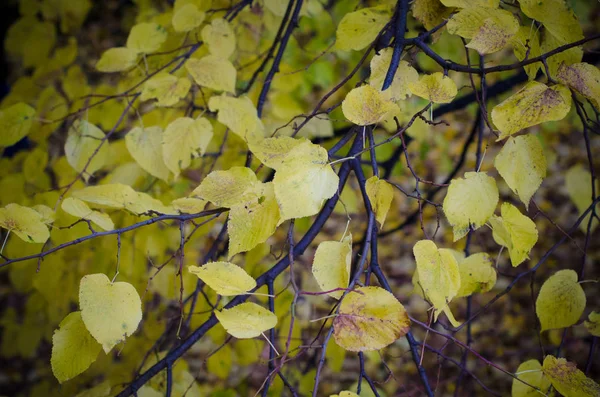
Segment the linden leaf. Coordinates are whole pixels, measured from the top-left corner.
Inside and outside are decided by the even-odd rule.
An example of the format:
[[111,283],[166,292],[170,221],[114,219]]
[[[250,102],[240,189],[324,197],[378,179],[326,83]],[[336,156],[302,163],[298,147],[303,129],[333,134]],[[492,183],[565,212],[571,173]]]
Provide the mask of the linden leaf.
[[413,17],[422,23],[424,27],[429,31],[444,21],[452,13],[452,9],[445,7],[440,0],[415,0],[412,4],[412,13]]
[[73,169],[83,174],[84,179],[88,180],[91,175],[104,166],[108,159],[109,153],[109,146],[108,142],[104,142],[105,138],[105,134],[97,127],[84,120],[76,120],[69,130],[66,142],[64,147],[67,160]]
[[532,386],[536,387],[544,391],[549,389],[551,385],[550,380],[543,375],[542,366],[539,361],[535,359],[531,359],[520,364],[515,374],[516,374],[518,379],[522,380],[522,382],[514,378],[512,384],[511,397],[536,397],[540,396],[539,391],[531,387]]
[[[565,174],[566,188],[568,194],[571,200],[575,205],[580,215],[584,213],[592,204],[592,177],[589,171],[585,169],[579,164],[577,164],[569,169]],[[583,232],[587,232],[589,220],[591,213],[588,213],[579,226]],[[598,219],[592,219],[591,231],[595,230],[598,224]],[[596,188],[596,192],[600,191],[600,185],[598,180],[594,181]]]
[[571,65],[561,64],[559,67],[557,77],[560,82],[570,87],[585,97],[589,99],[596,109],[600,109],[600,69],[593,65],[586,63],[577,63]]
[[186,96],[191,86],[190,80],[186,78],[178,78],[170,74],[163,72],[154,76],[144,83],[140,98],[143,101],[150,99],[158,99],[157,106],[173,106],[182,98]]
[[105,274],[94,274],[84,276],[80,281],[79,300],[83,322],[90,333],[102,346],[106,354],[117,344],[135,332],[142,317],[141,300],[136,290],[131,284],[124,282],[111,282]]
[[494,212],[499,199],[499,195],[495,180],[484,172],[465,172],[465,179],[458,178],[452,180],[443,203],[443,210],[449,222],[453,227],[454,237],[455,242],[466,235],[470,229],[475,230],[484,225],[487,220],[492,216]]
[[203,28],[201,33],[202,39],[208,46],[211,54],[224,59],[229,58],[235,50],[236,46],[236,40],[234,32],[229,23],[224,19],[218,18],[212,20],[210,25],[207,25]]
[[473,7],[483,7],[495,9],[499,7],[499,0],[441,0],[441,3],[448,7],[466,8]]
[[[551,76],[557,78],[558,69],[562,64],[569,65],[580,63],[583,57],[583,51],[581,47],[573,47],[557,53],[548,57],[547,60],[548,70],[542,67],[542,70],[545,74],[549,72]],[[551,33],[548,31],[542,31],[542,38],[540,44],[540,53],[545,54],[571,42],[566,43],[557,38]]]
[[214,55],[208,55],[200,59],[189,59],[186,63],[185,67],[198,85],[212,89],[216,91],[224,91],[234,93],[236,82],[236,70],[232,63],[226,59],[220,58]]
[[24,241],[30,243],[44,243],[49,237],[49,232],[47,227],[43,221],[42,215],[33,209],[12,203],[0,209],[0,227],[6,229],[15,234]]
[[475,293],[481,293],[489,291],[495,286],[497,277],[492,258],[486,253],[476,253],[462,260],[458,260],[458,264],[460,276],[460,287],[457,293],[456,297],[462,297],[469,296]]
[[143,170],[156,177],[164,181],[168,181],[170,172],[164,161],[162,148],[163,132],[162,128],[158,126],[144,128],[136,127],[129,131],[125,137],[126,147],[133,158]]
[[278,204],[275,195],[273,183],[261,183],[255,194],[247,195],[247,201],[232,206],[229,215],[228,231],[230,239],[228,257],[230,258],[238,253],[248,251],[260,244],[265,242],[275,231],[280,219],[280,214]]
[[541,287],[536,303],[536,313],[540,321],[542,331],[569,327],[577,323],[585,308],[586,302],[586,297],[582,287],[578,282],[578,277],[576,271],[570,270],[560,270],[548,278]]
[[596,312],[594,311],[589,314],[588,319],[588,320],[584,322],[584,324],[590,334],[597,337],[600,336],[600,312]]
[[189,266],[188,269],[190,273],[194,274],[207,285],[214,290],[220,295],[225,296],[235,296],[244,294],[256,287],[256,281],[240,267],[230,262],[210,262],[200,266]]
[[125,71],[131,69],[136,65],[138,58],[138,51],[125,47],[116,47],[106,50],[98,61],[95,66],[98,71],[108,73]]
[[413,248],[413,253],[416,260],[416,270],[418,274],[418,281],[423,290],[424,296],[434,306],[434,321],[437,321],[438,316],[442,312],[446,313],[447,317],[454,326],[460,325],[454,318],[449,308],[448,304],[458,293],[461,283],[459,266],[456,259],[451,250],[445,249],[438,249],[434,242],[430,240],[421,240],[416,243]]
[[377,123],[385,118],[387,114],[397,109],[396,105],[385,97],[381,91],[369,85],[365,85],[360,87],[352,89],[346,96],[342,103],[342,110],[345,117],[350,121],[355,124],[363,126]]
[[0,110],[0,147],[7,147],[13,145],[28,135],[34,120],[35,110],[25,103],[19,102],[7,108]]
[[348,13],[343,17],[338,26],[336,32],[336,40],[335,45],[338,49],[347,51],[350,50],[360,50],[372,43],[383,28],[390,20],[391,15],[389,7],[385,6],[365,8],[357,11]]
[[505,144],[494,160],[494,165],[511,190],[518,195],[521,201],[528,207],[531,198],[542,182],[546,175],[546,159],[541,145],[538,138],[532,135],[522,135],[524,136],[510,137]]
[[[407,61],[400,61],[399,65],[391,85],[383,94],[384,98],[392,101],[403,100],[411,94],[407,84],[418,81],[419,77],[417,72]],[[379,52],[379,54],[374,55],[371,61],[370,66],[371,71],[369,85],[378,90],[382,89],[384,80],[389,68],[393,52],[393,48],[385,48]]]
[[[297,139],[285,136],[276,136],[278,137],[268,138],[253,142],[249,142],[248,146],[254,155],[266,166],[273,169],[276,169],[283,165],[288,157],[291,150],[307,140],[303,139]],[[318,147],[315,147],[317,151],[315,156],[318,162],[319,155]]]
[[177,177],[181,170],[188,168],[191,163],[191,157],[203,156],[213,136],[213,129],[211,123],[205,118],[194,119],[187,117],[180,117],[169,124],[163,134],[162,149],[165,164],[170,171]]
[[203,211],[208,201],[197,198],[191,197],[185,197],[183,198],[176,199],[171,202],[171,206],[180,213],[185,214],[196,214]]
[[220,311],[213,312],[221,324],[229,334],[239,339],[253,338],[260,335],[265,331],[275,327],[277,324],[277,316],[268,310],[254,303],[246,302],[228,309],[224,309]]
[[176,214],[175,210],[164,205],[161,201],[154,198],[143,192],[137,192],[127,185],[118,183],[93,186],[89,186],[77,191],[73,192],[73,197],[93,204],[97,207],[106,208],[125,209],[137,215],[153,212],[164,214]]
[[417,82],[412,82],[407,85],[413,94],[430,101],[434,103],[448,103],[452,101],[457,94],[457,87],[453,80],[439,72],[421,76]]
[[[312,272],[322,291],[330,291],[337,288],[347,288],[350,279],[350,275],[352,256],[352,236],[348,235],[341,241],[325,241],[320,243],[316,250],[312,265]],[[344,291],[337,291],[329,292],[328,295],[336,299],[340,299]]]
[[337,345],[349,351],[369,351],[382,349],[406,334],[409,330],[410,322],[408,315],[404,307],[393,294],[379,287],[370,286],[368,287],[359,287],[347,294],[341,302],[338,313],[333,322],[334,332],[334,338]]
[[239,136],[247,142],[262,139],[264,136],[264,128],[261,121],[257,115],[257,111],[252,102],[247,96],[242,96],[238,98],[223,95],[219,96],[212,96],[208,103],[210,111],[214,112],[218,112],[217,120],[229,128],[234,133]]
[[78,218],[89,220],[104,230],[114,230],[114,224],[109,215],[98,211],[95,211],[88,207],[86,203],[76,198],[70,197],[62,201],[61,207],[65,212]]
[[[511,41],[514,53],[518,60],[522,62],[525,58],[529,59],[537,57],[541,55],[540,39],[538,30],[529,27],[521,26],[518,31]],[[523,67],[530,81],[536,78],[539,69],[543,66],[541,62],[537,62]]]
[[260,183],[252,170],[247,167],[233,167],[228,170],[219,170],[211,172],[191,194],[209,202],[216,206],[230,208],[247,200],[252,197],[259,197],[257,193],[260,188]]
[[517,33],[519,29],[519,22],[511,12],[497,8],[492,8],[481,6],[470,6],[453,15],[449,20],[447,26],[448,32],[471,40],[467,47],[475,50],[483,55],[496,52],[504,48]]
[[600,395],[600,385],[589,378],[572,363],[563,358],[558,358],[549,355],[545,357],[543,364],[543,371],[545,376],[548,377],[554,388],[564,397],[596,397]]
[[529,127],[549,121],[555,121],[563,119],[568,113],[571,107],[571,95],[569,89],[562,85],[557,85],[550,87],[535,81],[531,81],[520,90],[495,107],[491,112],[492,120],[501,133],[498,140],[503,139]]
[[393,186],[384,180],[380,180],[377,176],[373,176],[366,181],[365,188],[375,215],[376,219],[379,224],[380,228],[382,228],[393,199]]
[[538,233],[535,223],[528,217],[522,214],[516,207],[506,202],[501,205],[501,217],[494,216],[489,220],[493,230],[493,237],[497,244],[501,245],[508,248],[510,258],[513,267],[517,266],[525,260],[529,258],[529,253],[538,240]]
[[52,348],[51,363],[52,371],[57,380],[61,383],[73,378],[86,370],[96,359],[101,349],[101,345],[93,338],[86,328],[82,320],[81,312],[72,312],[65,317],[61,322],[58,329],[54,331],[52,339]]
[[521,9],[525,15],[542,23],[547,30],[549,31],[564,44],[574,42],[584,38],[582,29],[576,16],[565,0],[521,0],[519,3]]
[[205,18],[205,13],[201,11],[192,3],[188,3],[179,8],[173,13],[172,22],[173,29],[177,32],[188,32],[200,26]]
[[353,392],[349,391],[342,391],[338,394],[332,394],[328,397],[360,397],[359,395]]
[[164,27],[156,23],[148,22],[144,22],[133,26],[129,34],[126,45],[127,48],[137,51],[139,53],[149,54],[158,51],[162,45],[166,40],[168,36],[167,32]]

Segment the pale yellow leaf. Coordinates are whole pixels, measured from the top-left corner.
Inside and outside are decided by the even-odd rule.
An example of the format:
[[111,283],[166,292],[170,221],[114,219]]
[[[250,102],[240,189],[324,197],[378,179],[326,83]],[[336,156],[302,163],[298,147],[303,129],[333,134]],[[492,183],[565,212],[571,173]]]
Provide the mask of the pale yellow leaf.
[[353,392],[349,391],[342,391],[338,394],[332,394],[328,397],[360,397],[359,395]]
[[183,198],[176,199],[171,202],[171,206],[180,213],[185,214],[195,214],[203,211],[208,201],[193,197],[185,197]]
[[453,227],[454,237],[454,242],[465,236],[471,229],[475,230],[484,225],[487,220],[492,216],[494,212],[499,199],[499,195],[495,180],[484,172],[465,172],[465,179],[457,178],[452,180],[443,203],[443,210],[449,222]]
[[213,129],[211,123],[205,118],[201,117],[197,119],[193,119],[188,117],[180,117],[169,124],[163,133],[162,149],[164,161],[168,169],[177,177],[181,170],[188,168],[190,166],[192,157],[203,156],[213,136]]
[[111,282],[105,274],[93,274],[84,276],[81,280],[79,294],[79,301],[83,322],[90,333],[102,346],[106,354],[117,344],[135,332],[142,317],[141,300],[136,290],[131,284],[124,282]]
[[0,227],[6,229],[15,234],[24,241],[30,243],[44,243],[49,237],[49,233],[48,228],[43,221],[42,215],[33,209],[12,203],[0,209]]
[[500,0],[441,0],[441,3],[448,7],[466,8],[475,7],[485,7],[489,8],[494,9],[498,8]]
[[[581,47],[573,47],[557,53],[547,58],[548,71],[552,77],[556,79],[559,67],[563,64],[570,65],[580,63],[583,57],[583,51]],[[544,54],[570,43],[571,42],[566,43],[555,37],[553,34],[548,31],[543,31],[540,43],[540,52]],[[542,72],[547,73],[546,69],[542,67]]]
[[[316,250],[312,265],[312,272],[322,291],[330,291],[337,288],[347,288],[350,280],[350,274],[352,255],[352,236],[348,235],[341,241],[325,241],[320,243]],[[339,300],[345,291],[337,291],[329,292],[328,295]]]
[[593,380],[589,378],[581,371],[577,368],[575,363],[570,362],[563,358],[559,358],[549,355],[545,357],[543,364],[543,371],[547,378],[549,378],[552,385],[563,397],[598,397],[600,394],[600,385]]
[[369,351],[382,349],[406,334],[409,330],[410,322],[408,315],[404,307],[394,295],[380,287],[371,286],[367,287],[359,287],[347,294],[341,302],[339,311],[333,322],[335,343],[349,351]]
[[236,78],[236,70],[232,63],[226,59],[220,58],[214,55],[208,55],[200,59],[189,59],[186,63],[185,67],[198,85],[209,88],[216,91],[223,91],[233,93],[235,92]]
[[[253,142],[249,142],[248,145],[254,156],[255,156],[259,159],[261,163],[270,168],[276,169],[283,165],[288,157],[292,149],[306,141],[305,139],[297,139],[285,136],[277,136],[279,137],[267,138]],[[318,162],[318,152],[316,155]]]
[[114,224],[108,214],[93,210],[87,206],[87,204],[81,200],[71,197],[69,197],[62,201],[61,207],[64,211],[73,216],[83,219],[89,220],[104,230],[114,230]]
[[452,79],[444,75],[440,72],[421,76],[417,82],[412,82],[408,84],[410,91],[415,95],[421,97],[434,103],[448,103],[452,101],[457,94],[457,89],[456,85]]
[[384,26],[389,22],[392,15],[390,7],[385,6],[365,8],[360,10],[348,13],[341,20],[337,28],[335,45],[337,49],[344,50],[360,50],[366,47],[373,42]]
[[86,328],[82,320],[81,312],[72,312],[65,317],[59,325],[59,329],[55,330],[52,339],[52,346],[51,365],[52,371],[57,380],[61,383],[73,378],[88,369],[91,364],[95,361],[101,349],[101,345],[95,340]]
[[88,186],[77,191],[74,191],[72,196],[79,199],[97,205],[95,206],[119,209],[123,209],[126,207],[127,203],[135,199],[136,193],[130,186],[122,184],[103,184],[105,185]]
[[366,181],[365,188],[375,215],[376,219],[379,224],[380,228],[382,228],[393,199],[393,186],[384,180],[380,180],[377,176],[373,176]]
[[444,21],[452,13],[452,9],[444,6],[440,0],[415,0],[412,4],[412,13],[413,17],[422,23],[426,30],[430,30]]
[[201,35],[203,40],[208,46],[211,54],[224,59],[229,58],[235,50],[236,46],[236,41],[234,32],[229,23],[224,19],[218,18],[212,20],[210,25],[206,25],[202,30]]
[[593,65],[586,63],[576,63],[571,65],[561,64],[559,67],[557,77],[560,82],[570,87],[591,101],[595,108],[600,110],[600,69]]
[[261,188],[261,184],[252,170],[247,167],[233,167],[228,170],[219,170],[211,172],[191,194],[212,203],[218,207],[232,208],[234,206],[245,202],[252,198],[259,198],[257,193]]
[[586,302],[586,297],[582,287],[578,282],[578,277],[575,271],[569,269],[556,272],[545,281],[540,290],[536,302],[536,313],[540,321],[541,327],[541,331],[570,327],[578,322],[585,308]]
[[167,40],[168,35],[166,29],[162,26],[156,23],[150,22],[143,22],[132,27],[127,40],[126,47],[140,53],[149,54],[158,51],[163,43]]
[[[513,49],[515,55],[520,62],[526,59],[524,58],[531,59],[541,55],[540,40],[539,30],[532,26],[529,27],[521,26],[516,35],[512,38],[511,42]],[[537,62],[523,67],[528,76],[529,80],[533,80],[536,78],[538,70],[543,67],[542,62]]]
[[84,120],[76,120],[69,130],[66,142],[64,147],[67,160],[73,169],[78,172],[83,172],[83,176],[86,180],[98,170],[106,164],[109,154],[109,146],[108,142],[104,142],[105,134],[96,126]]
[[549,121],[554,121],[563,119],[568,113],[571,107],[571,95],[569,89],[562,85],[557,85],[550,87],[536,81],[532,81],[527,84],[519,91],[511,96],[501,103],[494,107],[491,113],[493,122],[501,133],[498,140],[503,139],[520,131],[526,128]]
[[187,78],[179,78],[165,72],[163,72],[154,76],[144,83],[140,98],[143,101],[151,99],[157,99],[156,106],[173,106],[181,99],[186,96],[191,86],[191,81]]
[[223,95],[219,96],[212,96],[208,101],[209,109],[213,112],[218,112],[217,120],[229,128],[234,133],[243,139],[248,142],[262,139],[265,135],[263,125],[261,121],[257,116],[257,111],[251,100],[246,96],[242,96],[238,98]]
[[136,50],[125,47],[117,47],[106,50],[98,61],[95,66],[98,71],[108,73],[125,71],[131,69],[136,65],[138,58],[138,53]]
[[583,33],[576,15],[569,6],[566,0],[520,0],[519,3],[521,9],[525,15],[542,23],[546,29],[552,33],[555,37],[565,44],[577,41],[584,38]]
[[182,6],[174,11],[172,19],[172,23],[173,29],[177,32],[188,32],[200,26],[205,18],[205,13],[201,11],[193,4],[189,3]]
[[600,336],[600,312],[599,312],[594,311],[589,314],[588,319],[588,320],[584,322],[584,324],[590,334],[597,337]]
[[508,248],[510,259],[513,267],[517,266],[530,257],[529,253],[538,240],[538,233],[535,223],[528,217],[522,214],[516,207],[506,202],[501,205],[501,217],[494,216],[489,220],[493,230],[493,237],[496,243]]
[[509,137],[505,144],[494,160],[494,165],[504,180],[514,193],[518,195],[521,200],[527,207],[532,196],[539,187],[546,176],[546,159],[541,145],[538,138],[533,135],[523,135],[515,137]]
[[[419,76],[416,70],[406,61],[400,61],[399,65],[391,85],[387,90],[383,92],[384,98],[394,101],[403,100],[411,94],[407,84],[418,81]],[[393,52],[393,48],[386,48],[373,56],[370,65],[371,73],[369,83],[372,87],[378,90],[382,89],[384,80],[389,68]]]
[[551,385],[550,380],[543,375],[542,366],[539,361],[535,359],[531,359],[520,364],[516,372],[517,378],[523,381],[523,382],[513,378],[511,394],[511,397],[540,397],[539,391],[531,387],[532,386],[536,387],[543,391],[548,390]]
[[[600,185],[598,180],[593,181],[590,172],[581,165],[577,164],[570,168],[565,174],[566,190],[571,200],[575,205],[578,211],[579,215],[583,214],[592,204],[592,182],[595,184],[596,189],[595,190],[597,195],[600,190]],[[588,225],[591,214],[589,213],[582,221],[579,227],[583,232],[587,232]],[[592,219],[591,232],[598,226],[598,219]]]
[[26,136],[28,135],[34,120],[35,110],[25,103],[20,102],[8,107],[0,110],[0,148],[10,146],[16,143]]
[[221,324],[229,334],[239,339],[253,338],[258,336],[277,325],[277,316],[268,310],[254,303],[246,302],[228,309],[224,309],[220,311],[213,312]]
[[164,161],[162,148],[163,132],[162,128],[158,126],[153,126],[144,128],[140,127],[136,127],[129,131],[125,137],[126,147],[133,158],[140,166],[140,167],[153,176],[168,182],[170,172]]
[[346,96],[342,103],[342,110],[345,117],[350,121],[355,124],[363,126],[377,123],[383,120],[387,114],[397,109],[397,106],[382,93],[380,89],[374,88],[370,85],[366,85],[352,89]]
[[496,283],[497,276],[492,258],[486,253],[477,253],[458,261],[460,277],[460,287],[457,293],[456,297],[463,297],[471,295],[475,293],[483,293],[492,289]]
[[245,272],[241,267],[229,262],[210,262],[200,266],[188,266],[189,272],[195,275],[211,288],[221,295],[226,296],[234,296],[244,294],[256,287],[256,283],[254,279]]

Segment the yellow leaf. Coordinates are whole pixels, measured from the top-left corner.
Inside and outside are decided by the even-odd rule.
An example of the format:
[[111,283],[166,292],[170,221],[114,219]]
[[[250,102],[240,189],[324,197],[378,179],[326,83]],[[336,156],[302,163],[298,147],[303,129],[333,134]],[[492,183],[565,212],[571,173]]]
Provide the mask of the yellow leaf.
[[191,194],[212,203],[216,206],[230,208],[236,205],[244,202],[253,197],[258,198],[257,192],[260,188],[260,183],[252,170],[246,167],[233,167],[226,171],[220,170],[211,172]]
[[53,209],[45,205],[35,205],[31,208],[33,209],[40,214],[42,222],[46,224],[51,224],[53,223],[55,219],[55,215],[56,215]]
[[491,114],[494,123],[501,133],[498,140],[503,139],[520,131],[526,128],[549,121],[554,121],[563,119],[568,113],[571,107],[571,95],[569,89],[562,85],[557,85],[550,87],[532,80],[519,91],[501,103],[494,107]]
[[220,58],[227,59],[232,55],[236,47],[236,41],[234,32],[229,23],[224,19],[218,18],[212,20],[210,25],[206,25],[202,30],[201,35],[204,42],[208,45],[210,53]]
[[19,18],[15,23],[11,25],[7,32],[5,42],[5,48],[9,54],[18,56],[22,58],[23,67],[28,68],[34,66],[40,66],[47,61],[49,55],[56,43],[56,31],[55,24],[49,21],[45,22],[41,22],[35,15]]
[[346,96],[342,103],[342,110],[345,117],[350,121],[355,124],[363,126],[377,123],[383,119],[389,113],[397,109],[397,107],[392,101],[388,100],[384,94],[379,90],[369,85],[365,85],[360,87],[352,89]]
[[109,146],[108,142],[103,142],[105,135],[98,127],[83,120],[76,120],[69,130],[65,146],[65,156],[68,162],[75,171],[80,172],[86,171],[83,174],[84,179],[88,180],[91,175],[96,171],[103,167],[108,159],[109,153]]
[[576,272],[570,269],[556,272],[545,281],[540,290],[536,303],[536,312],[541,324],[541,331],[563,328],[569,327],[577,323],[585,308],[586,302],[586,297],[582,287],[578,282],[578,277]]
[[238,98],[223,95],[219,96],[212,96],[208,101],[209,108],[213,113],[218,111],[217,120],[229,128],[234,133],[239,136],[247,142],[262,139],[264,136],[264,128],[261,121],[257,116],[257,112],[251,100],[246,96],[242,96]]
[[[276,136],[278,137],[268,138],[248,143],[249,148],[256,157],[266,166],[273,169],[276,169],[285,164],[285,161],[288,157],[291,150],[307,140],[303,139],[297,139],[285,136]],[[318,150],[315,155],[318,159],[319,154]]]
[[168,36],[167,32],[164,27],[156,23],[144,22],[145,23],[140,23],[132,27],[127,40],[126,47],[140,53],[149,54],[158,51],[163,43],[165,42]]
[[520,199],[527,207],[531,198],[542,182],[546,175],[546,159],[541,145],[538,138],[532,135],[523,135],[515,137],[509,137],[505,144],[494,160],[494,165],[504,180],[514,193],[518,195]]
[[[563,64],[569,65],[581,62],[583,57],[583,51],[581,47],[572,47],[572,48],[562,51],[547,58],[548,71],[552,77],[556,78],[559,67]],[[551,33],[547,31],[542,31],[542,38],[540,44],[540,52],[544,54],[549,52],[568,43],[563,42],[557,38]],[[545,68],[541,69],[545,74],[546,72]]]
[[531,359],[520,364],[516,372],[517,378],[523,381],[523,382],[513,378],[512,386],[511,397],[536,397],[540,396],[539,392],[535,389],[527,385],[528,384],[539,388],[540,390],[545,391],[549,389],[551,385],[549,379],[545,377],[542,370],[542,366],[537,359]]
[[347,294],[341,302],[338,314],[333,321],[335,342],[341,347],[350,351],[369,351],[382,349],[406,334],[409,330],[410,322],[408,315],[404,307],[393,294],[379,287],[371,286],[367,287],[359,287]]
[[105,274],[94,274],[84,276],[80,281],[79,300],[82,320],[90,333],[102,346],[106,354],[117,344],[135,332],[142,317],[141,300],[136,290],[131,284],[124,282],[111,282]]
[[349,391],[342,391],[338,394],[333,394],[328,397],[360,397],[359,395],[353,392]]
[[289,219],[300,218],[315,215],[321,208],[325,200],[331,198],[338,190],[339,178],[328,163],[328,155],[326,149],[307,141],[295,147],[289,152],[284,164],[278,167],[273,182],[275,186],[275,192],[281,215],[280,223]]
[[101,345],[93,338],[86,328],[82,320],[81,312],[72,312],[65,317],[59,325],[59,329],[55,330],[52,339],[52,350],[51,363],[52,371],[57,380],[61,383],[73,378],[86,370],[96,359],[101,349]]
[[354,12],[347,13],[340,22],[337,28],[335,45],[337,49],[348,51],[349,50],[360,50],[366,47],[372,43],[383,28],[390,20],[391,15],[389,6],[380,6],[378,7],[364,8]]
[[451,14],[452,10],[444,6],[440,0],[415,0],[412,4],[412,14],[414,18],[421,22],[426,29],[430,30],[444,21]]
[[226,296],[234,296],[244,294],[256,287],[256,283],[254,279],[245,272],[241,267],[229,262],[210,262],[200,266],[189,266],[188,268],[190,273],[194,274],[207,285],[221,295]]
[[154,76],[145,83],[141,93],[140,100],[144,101],[150,99],[158,99],[157,106],[173,106],[182,98],[186,96],[191,86],[191,81],[187,78],[179,78],[165,72],[163,72]]
[[277,316],[266,309],[254,303],[246,302],[228,309],[224,309],[220,311],[213,312],[221,324],[229,334],[239,339],[253,338],[260,335],[265,331],[275,327],[277,324]]
[[[585,169],[579,164],[577,164],[569,169],[565,174],[566,188],[568,194],[571,200],[575,205],[580,215],[584,213],[592,203],[592,177],[589,171]],[[583,232],[587,232],[588,224],[591,213],[589,213],[580,224],[580,228]],[[592,221],[591,231],[595,230],[598,224],[598,220],[594,218]],[[594,181],[596,188],[596,192],[599,192],[600,185],[598,180]]]
[[539,238],[535,223],[529,218],[521,213],[516,207],[506,202],[501,205],[501,217],[494,216],[489,220],[493,230],[493,237],[496,243],[508,248],[510,258],[513,267],[517,266],[525,260],[529,258],[529,253]]
[[177,177],[182,169],[186,169],[191,163],[191,158],[204,155],[205,151],[213,136],[213,131],[212,126],[206,118],[193,119],[188,117],[180,117],[169,124],[164,132],[162,147],[164,161],[168,169]]
[[451,250],[445,249],[438,249],[434,242],[430,240],[421,240],[414,244],[413,251],[416,261],[418,276],[418,281],[422,288],[425,298],[434,306],[434,320],[435,322],[441,312],[445,312],[448,318],[454,326],[458,325],[449,309],[448,304],[458,293],[461,283],[459,266],[456,259]]
[[[528,27],[522,26],[518,31],[511,41],[515,55],[519,61],[523,61],[526,57],[529,59],[541,56],[540,39],[538,30],[532,27]],[[529,80],[533,80],[536,78],[538,70],[543,66],[541,62],[537,62],[523,67],[528,76]]]
[[483,6],[469,6],[450,18],[447,25],[448,32],[471,40],[467,47],[476,50],[482,55],[497,52],[506,46],[519,30],[519,22],[511,12],[497,8],[491,8]]
[[586,63],[577,63],[571,65],[561,64],[559,67],[557,77],[560,82],[570,87],[582,95],[590,100],[596,109],[600,109],[600,69],[593,65]]
[[138,57],[137,51],[126,47],[116,47],[106,50],[98,61],[95,66],[98,71],[108,73],[125,71],[130,69],[136,65]]
[[442,4],[443,4],[447,7],[467,8],[474,7],[485,7],[494,9],[498,8],[499,4],[499,0],[441,0]]
[[[383,92],[384,98],[394,101],[400,100],[404,100],[407,96],[411,94],[408,88],[408,84],[417,81],[419,77],[417,72],[407,61],[400,61],[399,65],[391,85],[387,90]],[[390,47],[380,51],[379,54],[375,54],[372,59],[370,65],[371,72],[369,84],[377,90],[382,90],[384,79],[389,69],[393,51]]]
[[114,230],[114,224],[108,214],[102,213],[98,211],[95,211],[88,207],[86,203],[76,198],[70,197],[62,201],[61,207],[64,211],[73,216],[91,221],[104,230]]
[[[81,392],[74,397],[109,397],[111,390],[111,385],[110,381],[106,380],[105,381],[95,386]],[[145,397],[138,392],[138,397]],[[100,345],[98,345],[98,349],[100,349]]]
[[[352,236],[350,234],[341,241],[325,241],[320,243],[315,253],[312,266],[312,272],[322,291],[329,291],[338,288],[347,288],[350,280],[350,274],[352,255]],[[336,299],[340,299],[345,291],[334,291],[327,294]]]
[[460,276],[460,287],[457,293],[456,297],[463,297],[471,295],[475,293],[482,293],[490,291],[496,283],[497,276],[492,258],[486,253],[476,253],[462,260],[458,260],[458,264]]
[[365,188],[375,215],[376,219],[380,226],[382,228],[393,199],[393,186],[384,180],[380,180],[377,176],[373,176],[366,181]]
[[248,251],[267,240],[275,231],[280,219],[280,214],[278,204],[276,200],[273,183],[262,183],[255,193],[240,197],[246,197],[245,201],[232,206],[229,215],[228,231],[230,239],[228,257],[230,258],[238,253]]
[[214,55],[208,55],[200,59],[189,59],[186,63],[185,67],[198,85],[209,88],[216,91],[222,91],[235,93],[236,77],[236,70],[232,63],[226,59],[220,58]]
[[0,110],[0,148],[10,146],[16,143],[26,136],[28,135],[34,120],[35,110],[25,103],[19,102],[7,108]]
[[158,126],[154,126],[144,128],[140,127],[136,127],[129,131],[125,137],[126,147],[133,158],[140,166],[143,169],[150,174],[164,181],[168,181],[170,172],[164,161],[162,148],[163,132],[162,128]]
[[428,100],[434,103],[448,103],[452,101],[457,94],[457,87],[453,80],[439,72],[437,72],[432,74],[421,76],[417,82],[409,83],[408,86],[410,90],[413,94]]
[[33,209],[16,204],[11,203],[0,209],[0,227],[6,229],[15,234],[25,242],[34,243],[44,243],[49,237],[49,232],[47,227],[42,220],[42,215]]
[[186,197],[182,198],[176,199],[171,202],[171,206],[180,213],[185,214],[195,214],[203,211],[206,205],[207,201],[198,198],[190,197]]
[[449,222],[453,227],[454,237],[454,242],[465,236],[471,228],[475,230],[484,225],[485,223],[493,214],[499,199],[499,195],[495,180],[484,172],[465,172],[465,179],[458,178],[452,180],[443,203],[443,210]]
[[179,8],[173,13],[172,22],[173,29],[177,32],[188,32],[200,26],[205,18],[205,13],[201,11],[193,4],[189,3],[190,4],[186,4]]
[[117,183],[112,184],[106,184],[94,186],[89,186],[77,191],[73,192],[73,197],[93,204],[98,207],[106,208],[125,209],[137,215],[153,212],[164,214],[177,214],[174,209],[166,206],[160,201],[142,192],[137,192],[127,185]]
[[563,358],[558,358],[549,355],[545,357],[543,364],[543,373],[549,378],[552,385],[563,397],[596,397],[600,395],[600,386],[591,379],[586,377],[582,371],[578,370],[575,364]]
[[577,41],[584,38],[583,33],[576,15],[570,8],[565,0],[521,0],[519,3],[521,9],[525,15],[542,23],[546,29],[552,33],[555,37],[565,44]]
[[207,359],[206,363],[206,367],[209,373],[216,376],[221,379],[226,380],[232,373],[233,355],[233,351],[230,345],[226,344],[221,347],[217,352],[213,354]]
[[588,319],[588,320],[584,322],[584,324],[590,334],[597,337],[600,336],[600,312],[599,312],[594,311],[589,314]]

